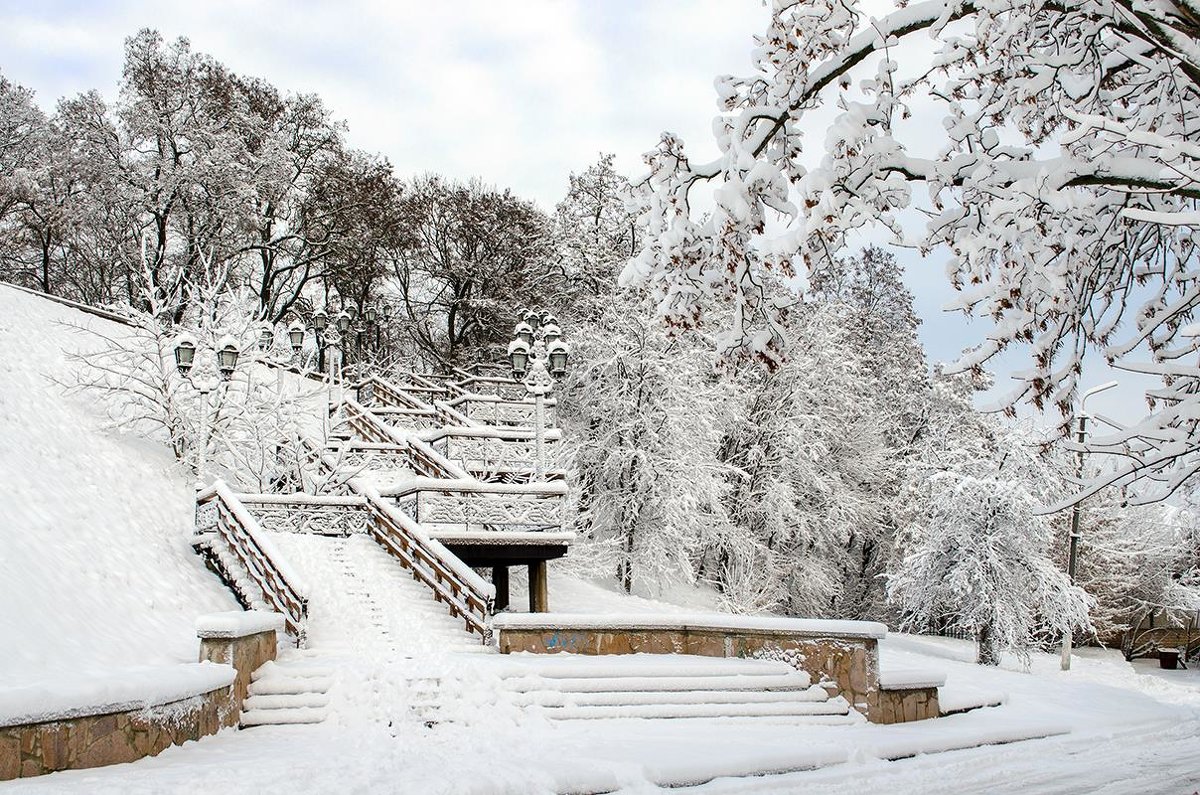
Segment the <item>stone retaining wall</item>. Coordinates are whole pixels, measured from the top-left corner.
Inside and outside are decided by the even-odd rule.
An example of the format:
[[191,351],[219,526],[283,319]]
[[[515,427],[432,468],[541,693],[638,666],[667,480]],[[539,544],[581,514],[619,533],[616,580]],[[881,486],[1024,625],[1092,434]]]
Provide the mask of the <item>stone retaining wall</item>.
[[[869,628],[861,632],[825,633],[809,628],[792,630],[770,628],[769,622],[748,621],[746,629],[731,625],[706,626],[685,622],[670,624],[660,620],[650,627],[632,621],[622,627],[609,622],[591,627],[585,619],[572,626],[569,615],[560,615],[540,626],[534,618],[497,618],[500,652],[567,653],[586,654],[674,653],[706,656],[778,659],[808,673],[815,684],[826,683],[869,720],[878,723],[902,722],[910,712],[927,716],[937,716],[937,687],[933,688],[931,715],[929,694],[924,691],[881,691],[877,640],[883,633]],[[799,627],[820,622],[796,622]],[[787,620],[780,620],[777,625],[784,628]],[[838,626],[852,622],[832,622]],[[877,627],[861,621],[865,627]]]
[[44,774],[65,769],[79,769],[129,762],[157,754],[171,746],[198,739],[237,724],[253,670],[276,656],[276,630],[282,626],[282,616],[236,612],[202,617],[196,624],[201,641],[200,660],[233,666],[236,672],[233,683],[181,699],[117,711],[100,711],[63,718],[0,727],[0,781]]
[[880,690],[878,712],[880,718],[874,722],[889,724],[907,722],[940,717],[938,687],[923,687],[918,688],[895,689],[885,688]]
[[181,700],[131,711],[85,716],[63,720],[0,728],[0,780],[41,775],[59,770],[87,768],[133,761],[157,754],[169,747],[215,733],[221,728],[237,723],[238,710],[232,699],[232,687],[226,686],[213,691]]

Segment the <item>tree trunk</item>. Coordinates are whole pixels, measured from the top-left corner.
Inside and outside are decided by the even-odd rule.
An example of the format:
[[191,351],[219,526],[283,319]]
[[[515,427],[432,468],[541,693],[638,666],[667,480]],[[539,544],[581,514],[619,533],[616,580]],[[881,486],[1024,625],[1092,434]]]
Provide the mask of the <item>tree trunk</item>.
[[977,640],[977,663],[981,665],[998,666],[1000,662],[1000,651],[991,624],[986,624],[979,629]]

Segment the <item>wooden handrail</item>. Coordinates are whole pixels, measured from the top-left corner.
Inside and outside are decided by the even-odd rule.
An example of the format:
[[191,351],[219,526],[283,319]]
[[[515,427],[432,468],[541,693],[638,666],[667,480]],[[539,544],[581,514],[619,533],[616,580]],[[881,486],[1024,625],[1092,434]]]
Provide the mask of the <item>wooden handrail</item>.
[[305,642],[308,607],[307,591],[299,576],[292,570],[274,544],[264,533],[252,515],[223,481],[217,480],[210,488],[197,495],[197,508],[213,503],[217,514],[216,533],[262,593],[262,598],[270,607],[284,616],[286,626],[296,639],[298,647],[303,647]]

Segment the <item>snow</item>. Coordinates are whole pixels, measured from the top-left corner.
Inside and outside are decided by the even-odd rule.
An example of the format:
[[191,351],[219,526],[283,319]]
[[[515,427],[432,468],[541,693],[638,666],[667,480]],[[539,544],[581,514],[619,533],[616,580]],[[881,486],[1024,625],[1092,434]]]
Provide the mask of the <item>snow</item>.
[[203,694],[232,684],[237,674],[233,666],[206,662],[167,666],[142,666],[116,670],[97,675],[73,677],[60,675],[53,678],[13,688],[0,690],[0,726],[7,726],[52,721],[88,715],[98,715],[149,708]]
[[553,495],[567,495],[568,486],[562,481],[550,481],[527,483],[493,483],[467,477],[441,479],[418,476],[394,484],[385,492],[381,492],[387,497],[421,490],[508,494]]
[[126,327],[0,284],[0,483],[0,662],[0,680],[6,687],[53,678],[94,674],[131,665],[165,665],[195,662],[197,651],[194,621],[197,614],[236,609],[238,604],[187,544],[194,516],[193,487],[165,446],[137,434],[122,435],[109,431],[94,394],[66,395],[63,383],[69,383],[78,368],[67,355],[96,347],[95,338],[78,330],[78,326],[120,336]]
[[782,632],[806,636],[832,636],[881,639],[887,635],[887,626],[874,622],[788,618],[768,616],[746,616],[723,614],[705,614],[685,613],[672,615],[620,614],[527,613],[523,614],[506,613],[496,616],[493,623],[496,629],[510,628],[514,629],[565,628],[585,630],[678,628],[693,630],[720,630]]
[[[60,773],[5,785],[23,792],[184,792],[203,786],[221,792],[325,791],[454,793],[647,792],[662,787],[696,786],[709,793],[786,792],[1187,792],[1200,786],[1200,682],[1193,671],[1162,671],[1153,660],[1127,664],[1116,651],[1079,649],[1071,672],[1061,672],[1055,655],[1033,654],[1027,664],[1006,658],[996,669],[974,665],[974,645],[957,640],[889,634],[877,623],[715,615],[713,593],[680,587],[659,598],[631,597],[578,575],[569,559],[551,565],[552,616],[502,613],[496,626],[570,624],[738,628],[878,637],[884,683],[932,682],[931,671],[944,672],[943,710],[998,704],[932,721],[884,727],[837,715],[837,725],[814,725],[783,713],[756,717],[633,718],[639,710],[613,710],[618,719],[552,720],[508,700],[529,680],[592,680],[618,674],[643,687],[667,687],[653,678],[711,680],[713,686],[746,675],[785,676],[781,663],[639,654],[622,660],[496,654],[482,646],[392,557],[367,537],[330,538],[258,531],[310,586],[308,650],[285,649],[272,669],[285,679],[300,669],[328,671],[328,698],[306,697],[328,717],[320,724],[227,731],[128,765]],[[56,316],[105,323],[0,287],[0,473],[16,487],[0,494],[0,637],[19,639],[0,648],[1,712],[17,714],[128,703],[149,706],[231,675],[224,666],[175,664],[195,657],[196,614],[232,610],[232,600],[183,541],[191,527],[192,491],[160,446],[107,434],[92,409],[63,395],[40,374],[66,372],[60,351],[81,339],[52,324]],[[659,708],[674,700],[698,714],[721,715],[719,692],[645,691]],[[223,625],[244,627],[258,619],[239,612]],[[512,600],[519,607],[524,575],[514,572]],[[591,706],[622,707],[612,695],[596,695]],[[223,620],[206,616],[198,627],[219,630]],[[131,672],[129,662],[155,663]]]
[[943,673],[926,670],[912,669],[889,669],[880,672],[880,687],[886,690],[898,690],[940,687],[944,686],[947,680]]
[[265,611],[230,611],[226,612],[210,614],[198,617],[195,625],[198,638],[238,638],[273,630],[279,633],[284,630],[285,618],[282,614]]

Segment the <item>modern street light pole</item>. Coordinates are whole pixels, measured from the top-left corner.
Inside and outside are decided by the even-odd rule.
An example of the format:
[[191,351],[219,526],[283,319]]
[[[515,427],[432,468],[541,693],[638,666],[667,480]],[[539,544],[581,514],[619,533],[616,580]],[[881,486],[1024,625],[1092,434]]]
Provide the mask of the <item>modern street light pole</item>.
[[554,316],[525,311],[523,319],[514,329],[514,339],[507,348],[514,378],[523,382],[528,394],[534,396],[535,479],[541,481],[545,479],[545,444],[544,437],[545,415],[545,397],[552,392],[556,380],[566,374],[569,348],[561,339],[561,333]]
[[[1081,398],[1078,418],[1077,441],[1078,446],[1076,476],[1082,484],[1085,452],[1083,447],[1086,437],[1086,430],[1088,415],[1086,411],[1087,400],[1094,395],[1118,386],[1118,382],[1111,381],[1087,390]],[[1069,537],[1068,574],[1071,584],[1075,583],[1078,555],[1079,526],[1080,526],[1082,498],[1074,503],[1072,510],[1071,528]],[[1067,627],[1064,632],[1061,661],[1061,670],[1068,671],[1071,667],[1071,658],[1073,638],[1071,628]]]

